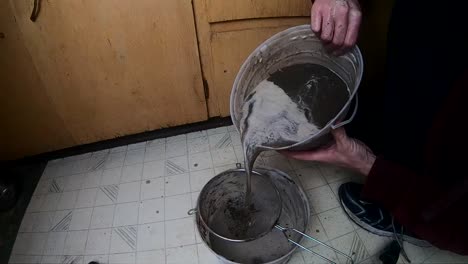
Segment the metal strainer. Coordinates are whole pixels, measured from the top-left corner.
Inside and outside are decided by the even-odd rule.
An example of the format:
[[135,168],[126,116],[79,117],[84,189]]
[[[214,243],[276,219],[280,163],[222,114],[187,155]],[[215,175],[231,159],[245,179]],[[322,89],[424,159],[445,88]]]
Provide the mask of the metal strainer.
[[209,181],[200,194],[199,201],[204,201],[203,207],[199,205],[201,218],[205,222],[207,227],[216,235],[223,239],[235,242],[244,242],[259,238],[272,230],[281,214],[281,199],[278,191],[273,183],[265,176],[256,172],[252,172],[251,179],[251,188],[252,188],[250,204],[245,204],[247,177],[245,172],[233,171],[230,173],[223,174]]
[[[244,202],[245,197],[246,173],[244,169],[234,169],[220,173],[209,181],[203,188],[198,198],[197,208],[189,210],[188,215],[196,214],[196,220],[197,228],[202,239],[206,243],[218,254],[233,261],[228,263],[285,263],[268,261],[277,258],[286,252],[290,252],[290,247],[284,244],[286,242],[303,249],[330,263],[335,263],[330,259],[307,248],[300,244],[301,237],[312,241],[347,258],[350,264],[354,262],[350,256],[304,233],[309,213],[307,199],[301,188],[290,178],[276,170],[268,169],[258,169],[251,174],[252,188],[251,207],[245,207]],[[260,255],[267,250],[275,250],[265,255]],[[265,244],[268,244],[268,249],[264,249]],[[306,205],[307,213],[303,212]],[[300,219],[307,219],[302,223]],[[263,260],[266,255],[267,259]]]

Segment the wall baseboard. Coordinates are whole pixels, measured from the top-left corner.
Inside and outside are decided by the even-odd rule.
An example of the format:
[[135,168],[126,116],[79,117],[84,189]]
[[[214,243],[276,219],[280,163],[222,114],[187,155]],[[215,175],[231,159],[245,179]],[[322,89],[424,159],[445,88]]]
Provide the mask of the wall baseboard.
[[125,145],[132,144],[155,139],[168,137],[193,132],[230,125],[232,124],[231,117],[214,117],[206,121],[189,124],[173,127],[160,129],[116,138],[93,143],[75,146],[68,148],[35,155],[12,161],[4,161],[8,164],[27,163],[40,161],[44,161],[82,154]]

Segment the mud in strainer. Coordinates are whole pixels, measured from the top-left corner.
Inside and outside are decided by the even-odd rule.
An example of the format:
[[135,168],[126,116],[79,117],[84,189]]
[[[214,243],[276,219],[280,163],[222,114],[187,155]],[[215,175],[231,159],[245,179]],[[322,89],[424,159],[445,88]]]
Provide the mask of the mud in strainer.
[[235,242],[242,242],[254,240],[270,232],[274,227],[281,214],[281,198],[278,191],[275,186],[268,177],[256,172],[252,172],[251,179],[251,200],[249,205],[245,205],[247,177],[245,171],[231,171],[230,173],[222,174],[214,178],[207,183],[200,194],[198,201],[199,212],[202,220],[213,234],[223,239]]
[[[241,253],[243,261],[238,263],[263,263],[244,255],[249,250],[257,250],[261,243],[268,241],[270,248],[265,251],[272,250],[271,245],[273,240],[282,245],[284,238],[290,243],[330,263],[336,262],[300,244],[297,234],[348,259],[348,263],[354,263],[352,257],[304,233],[301,225],[305,230],[304,224],[289,222],[289,217],[300,214],[297,208],[290,203],[302,203],[290,197],[301,197],[301,187],[292,188],[298,192],[297,196],[291,196],[291,190],[288,184],[295,185],[294,180],[276,170],[266,169],[261,169],[252,173],[252,207],[246,210],[244,205],[246,181],[246,171],[240,168],[223,172],[217,175],[204,186],[198,198],[197,207],[188,211],[189,215],[196,215],[197,228],[203,241],[224,258],[232,257]],[[300,201],[307,203],[307,199],[303,193]],[[278,237],[278,230],[283,235]],[[297,224],[300,229],[295,229]],[[244,212],[251,215],[246,216]],[[279,224],[280,220],[284,225]],[[247,250],[242,247],[249,247]]]

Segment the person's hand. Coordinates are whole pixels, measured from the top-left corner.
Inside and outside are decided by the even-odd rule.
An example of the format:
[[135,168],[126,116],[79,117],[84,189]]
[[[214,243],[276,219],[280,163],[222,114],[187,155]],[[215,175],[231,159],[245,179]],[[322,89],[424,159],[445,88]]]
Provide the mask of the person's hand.
[[311,13],[311,26],[312,30],[323,42],[328,50],[335,55],[341,55],[355,45],[358,36],[361,19],[361,10],[358,0],[315,0],[312,6]]
[[281,153],[292,158],[301,160],[320,161],[334,164],[353,169],[367,176],[369,173],[375,161],[376,157],[366,145],[357,139],[349,138],[346,134],[344,128],[339,128],[331,132],[335,140],[334,144],[327,148],[310,151],[281,151]]

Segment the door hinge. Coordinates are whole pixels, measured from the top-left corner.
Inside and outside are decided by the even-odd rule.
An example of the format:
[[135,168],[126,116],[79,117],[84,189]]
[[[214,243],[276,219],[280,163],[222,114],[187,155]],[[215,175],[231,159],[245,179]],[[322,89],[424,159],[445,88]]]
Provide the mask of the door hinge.
[[209,99],[209,88],[207,80],[204,77],[203,79],[203,85],[204,89],[205,99]]

